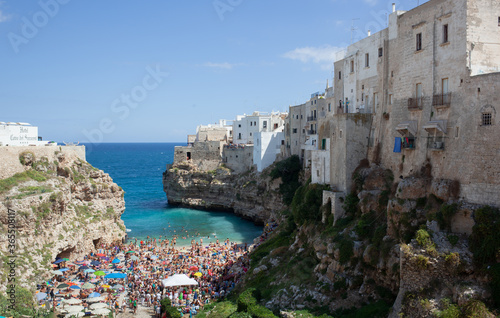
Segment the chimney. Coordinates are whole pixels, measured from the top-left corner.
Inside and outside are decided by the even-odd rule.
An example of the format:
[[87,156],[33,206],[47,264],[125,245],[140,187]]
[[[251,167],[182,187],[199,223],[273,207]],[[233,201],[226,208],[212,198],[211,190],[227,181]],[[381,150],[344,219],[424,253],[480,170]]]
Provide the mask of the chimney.
[[396,10],[396,4],[394,3],[392,3],[392,12],[395,12]]
[[368,30],[368,37],[371,36],[371,30]]

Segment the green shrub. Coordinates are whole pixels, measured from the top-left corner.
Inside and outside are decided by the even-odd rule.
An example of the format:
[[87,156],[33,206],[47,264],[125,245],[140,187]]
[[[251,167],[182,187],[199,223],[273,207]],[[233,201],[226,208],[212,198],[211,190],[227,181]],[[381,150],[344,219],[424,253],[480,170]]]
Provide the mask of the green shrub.
[[357,195],[353,193],[351,193],[346,196],[344,201],[343,208],[345,210],[346,214],[350,216],[354,216],[358,214],[359,209],[358,205],[359,201],[359,199]]
[[441,302],[444,308],[444,310],[437,312],[436,315],[439,318],[460,318],[461,314],[461,310],[460,309],[457,305],[453,304],[451,304],[449,299],[445,298],[441,300]]
[[470,249],[474,255],[474,260],[479,264],[483,264],[496,262],[496,255],[500,248],[500,211],[497,209],[489,206],[485,206],[476,210],[474,214],[475,216],[475,224],[473,228],[473,232],[470,238]]
[[355,228],[355,230],[358,235],[361,239],[365,239],[370,238],[373,236],[374,228],[373,224],[376,220],[376,216],[374,212],[370,210],[370,212],[365,214],[361,216],[361,218]]
[[328,186],[316,184],[309,184],[300,187],[297,189],[293,198],[291,206],[292,213],[294,220],[297,225],[301,225],[308,221],[321,221],[321,211],[323,190],[328,189]]
[[263,306],[254,304],[255,305],[251,305],[248,309],[248,312],[251,316],[253,318],[277,318],[272,312],[272,311]]
[[351,258],[354,254],[353,247],[354,247],[354,243],[350,240],[346,239],[342,239],[339,243],[339,262],[342,264],[349,262]]
[[416,240],[419,245],[427,250],[434,248],[435,249],[434,243],[433,242],[428,232],[424,229],[419,229],[416,233]]
[[253,305],[257,304],[257,300],[254,295],[254,294],[256,290],[255,288],[249,288],[239,295],[237,302],[237,311],[239,312],[243,312],[248,311],[249,307]]
[[463,317],[466,318],[479,318],[488,317],[492,316],[491,312],[488,310],[484,303],[478,300],[470,300],[462,307]]
[[429,264],[429,258],[425,256],[421,255],[419,255],[414,258],[414,259],[416,266],[421,270],[426,270]]
[[460,257],[459,253],[449,253],[449,254],[445,256],[445,260],[446,264],[452,267],[456,267],[460,265]]
[[459,239],[460,238],[456,235],[447,235],[447,238],[450,243],[453,247],[458,243]]
[[439,224],[440,228],[449,231],[451,231],[451,220],[458,210],[458,204],[454,203],[450,205],[446,204],[443,204],[438,212],[436,213],[436,217]]
[[249,314],[251,313],[245,312],[235,312],[233,313],[228,317],[233,318],[251,318],[253,317]]
[[301,168],[300,158],[296,154],[290,157],[277,163],[276,163],[275,167],[271,170],[270,175],[273,180],[279,178],[283,179],[279,189],[283,197],[283,202],[289,206],[292,202],[296,190],[300,187],[299,176]]
[[165,298],[160,301],[160,306],[161,304],[162,311],[166,311],[167,307],[171,306],[171,300],[167,297]]

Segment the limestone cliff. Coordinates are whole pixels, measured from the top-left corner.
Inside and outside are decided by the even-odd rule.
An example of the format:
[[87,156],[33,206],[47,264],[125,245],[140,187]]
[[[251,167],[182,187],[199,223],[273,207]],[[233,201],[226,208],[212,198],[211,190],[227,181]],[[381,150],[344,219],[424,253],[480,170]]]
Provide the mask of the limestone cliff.
[[279,181],[270,179],[268,170],[261,172],[251,171],[241,174],[234,173],[229,169],[221,165],[217,169],[210,171],[199,170],[196,165],[186,161],[179,164],[168,167],[163,176],[163,184],[169,204],[203,209],[231,211],[240,216],[258,223],[262,223],[284,208],[279,191]]
[[236,295],[249,288],[255,288],[263,305],[275,311],[307,309],[318,315],[327,313],[337,317],[353,317],[357,313],[362,317],[447,317],[453,312],[457,313],[482,312],[481,317],[492,317],[485,304],[494,308],[500,300],[500,268],[498,264],[500,245],[500,213],[497,209],[469,204],[459,200],[460,185],[453,181],[432,179],[430,166],[423,167],[422,171],[409,178],[394,180],[391,171],[373,165],[358,168],[353,176],[354,186],[350,194],[342,198],[345,212],[336,222],[329,204],[321,205],[321,193],[327,186],[306,184],[297,190],[288,211],[283,214],[284,221],[266,242],[256,248],[250,255],[250,269],[237,289]]
[[[37,156],[37,149],[23,152],[16,161],[9,164],[14,172],[0,180],[0,249],[2,260],[0,289],[5,290],[9,257],[15,256],[16,283],[21,286],[31,287],[50,277],[51,263],[57,256],[74,260],[94,250],[99,242],[107,243],[122,239],[125,235],[125,227],[120,217],[125,207],[123,190],[113,182],[109,175],[95,168],[71,152],[65,152],[64,147],[57,147],[50,155],[44,147],[43,156]],[[10,248],[7,233],[12,227],[13,223],[16,230],[15,247]]]

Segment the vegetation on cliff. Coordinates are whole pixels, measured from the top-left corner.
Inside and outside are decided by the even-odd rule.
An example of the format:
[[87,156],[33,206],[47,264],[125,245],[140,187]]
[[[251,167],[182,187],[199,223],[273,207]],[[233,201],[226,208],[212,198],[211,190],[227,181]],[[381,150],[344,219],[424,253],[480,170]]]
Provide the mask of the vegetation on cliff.
[[56,256],[74,258],[88,253],[100,242],[109,242],[121,239],[125,234],[125,228],[120,216],[124,209],[123,190],[115,184],[108,175],[70,153],[66,154],[63,150],[39,158],[35,156],[37,150],[21,153],[17,164],[24,171],[0,180],[0,235],[6,236],[9,224],[14,220],[16,229],[15,249],[8,248],[6,240],[0,243],[0,294],[0,306],[5,305],[3,294],[8,288],[7,275],[10,269],[7,265],[11,252],[15,254],[16,288],[16,302],[20,307],[10,314],[14,316],[20,314],[33,315],[31,303],[23,300],[34,298],[27,296],[36,285],[51,277],[51,262]]

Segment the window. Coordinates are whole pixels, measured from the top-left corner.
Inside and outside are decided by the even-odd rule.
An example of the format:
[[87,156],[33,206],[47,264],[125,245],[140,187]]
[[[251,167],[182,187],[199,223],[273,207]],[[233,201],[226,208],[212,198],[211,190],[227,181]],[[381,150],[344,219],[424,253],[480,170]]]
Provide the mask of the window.
[[416,36],[416,51],[421,51],[422,49],[422,33],[418,33]]
[[458,138],[459,136],[459,127],[457,126],[455,130],[455,138]]
[[341,80],[341,72],[339,70],[338,76],[339,74],[338,78],[339,76],[339,80]]
[[256,121],[254,121],[254,126],[256,126]]
[[303,129],[303,134],[305,134],[305,129]]
[[278,128],[278,124],[276,122],[274,125],[274,129],[277,129]]
[[238,127],[241,128],[241,124],[239,124]]
[[379,48],[378,51],[378,57],[382,57],[383,55],[383,48]]
[[294,128],[293,131],[294,134],[297,133],[297,128]]
[[369,59],[369,53],[366,53],[365,56],[365,67],[369,67],[370,66]]
[[353,73],[354,71],[354,60],[351,60],[350,65],[350,72]]
[[448,35],[448,24],[444,24],[446,25],[443,25],[443,43],[448,43],[449,40]]
[[238,134],[238,139],[241,140],[242,138],[241,137],[241,133]]
[[331,103],[329,103],[328,106],[328,111],[331,112]]
[[317,100],[314,100],[314,104],[318,103],[317,102]]
[[267,127],[267,121],[263,121],[263,129],[266,129]]
[[299,119],[299,115],[296,115],[296,119]]
[[254,125],[253,124],[253,122],[250,122],[250,126]]
[[500,26],[500,17],[498,17],[498,26]]
[[313,101],[311,101],[311,105],[313,105]]
[[252,132],[250,132],[249,135],[252,136]]
[[482,116],[482,126],[488,126],[492,125],[492,113],[483,113]]
[[339,138],[342,139],[343,132],[341,129],[339,133]]
[[389,94],[389,105],[392,105],[393,103],[393,95],[391,94]]

